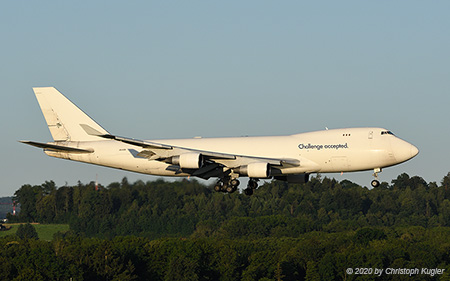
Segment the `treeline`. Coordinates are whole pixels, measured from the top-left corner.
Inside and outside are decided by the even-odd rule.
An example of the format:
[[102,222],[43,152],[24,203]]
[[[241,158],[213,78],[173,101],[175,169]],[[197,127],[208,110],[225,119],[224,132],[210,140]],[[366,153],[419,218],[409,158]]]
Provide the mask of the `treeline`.
[[275,181],[264,184],[258,189],[254,196],[246,196],[238,193],[230,194],[215,193],[211,187],[205,186],[194,180],[184,180],[176,182],[167,182],[163,180],[129,183],[125,177],[121,183],[113,183],[105,187],[101,186],[96,190],[95,183],[56,187],[54,182],[48,181],[41,185],[24,185],[16,191],[14,199],[21,204],[21,212],[15,217],[9,216],[10,221],[50,223],[69,223],[71,230],[89,237],[102,237],[111,238],[116,236],[133,235],[155,239],[163,237],[208,237],[231,238],[298,237],[302,234],[312,231],[336,232],[359,229],[363,227],[389,227],[418,226],[426,228],[442,226],[450,228],[450,173],[439,183],[428,183],[420,177],[401,174],[390,184],[384,182],[377,188],[369,190],[347,180],[339,182],[325,177],[314,177],[306,184],[291,184]]
[[[162,280],[258,280],[262,281],[275,280],[448,280],[450,269],[450,228],[439,227],[428,229],[419,226],[403,228],[363,228],[357,231],[348,231],[336,233],[314,232],[302,234],[297,238],[224,239],[208,238],[165,238],[154,240],[137,236],[116,237],[112,239],[88,238],[77,235],[71,231],[58,235],[50,242],[32,239],[22,239],[12,236],[0,238],[0,280],[7,280]],[[347,268],[411,269],[426,268],[427,272],[419,272],[412,275],[407,274],[357,275],[348,273]],[[435,269],[439,269],[439,275]]]
[[[360,280],[450,280],[450,173],[439,183],[428,183],[419,177],[402,174],[390,184],[383,182],[380,187],[370,190],[346,180],[340,182],[321,176],[313,177],[308,184],[290,185],[275,181],[262,185],[253,196],[218,193],[194,180],[167,182],[163,180],[129,183],[125,177],[122,182],[96,188],[94,183],[57,187],[51,180],[40,185],[23,185],[15,194],[15,200],[21,203],[21,212],[15,217],[9,216],[10,221],[50,223],[70,223],[70,232],[56,234],[52,241],[20,238],[12,235],[0,239],[0,280]],[[381,276],[348,274],[346,268],[413,268],[440,269],[441,274],[393,275],[385,274]]]

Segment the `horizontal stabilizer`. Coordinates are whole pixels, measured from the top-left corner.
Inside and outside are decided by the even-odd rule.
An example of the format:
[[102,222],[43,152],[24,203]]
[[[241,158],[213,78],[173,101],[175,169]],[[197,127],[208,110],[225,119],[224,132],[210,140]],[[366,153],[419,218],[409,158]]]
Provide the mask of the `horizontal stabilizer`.
[[65,146],[53,144],[35,142],[33,141],[19,141],[22,143],[26,144],[40,148],[42,148],[45,150],[50,150],[58,152],[73,153],[91,153],[95,151],[92,149],[83,149]]

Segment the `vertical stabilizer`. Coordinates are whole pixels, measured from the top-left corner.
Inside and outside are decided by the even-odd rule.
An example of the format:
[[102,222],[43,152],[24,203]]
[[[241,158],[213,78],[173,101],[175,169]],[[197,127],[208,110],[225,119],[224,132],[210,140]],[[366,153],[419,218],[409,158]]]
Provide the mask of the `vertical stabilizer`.
[[92,119],[69,100],[56,89],[53,87],[39,87],[33,89],[54,141],[86,141],[99,140],[98,137],[88,134],[84,128],[90,127],[92,129],[98,132],[98,134],[108,134],[108,132],[99,125]]

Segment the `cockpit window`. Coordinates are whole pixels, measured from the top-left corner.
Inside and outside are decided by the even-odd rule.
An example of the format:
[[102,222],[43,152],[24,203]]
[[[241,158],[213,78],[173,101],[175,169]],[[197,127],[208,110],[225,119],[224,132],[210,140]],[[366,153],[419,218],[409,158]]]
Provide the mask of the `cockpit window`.
[[390,131],[383,131],[382,130],[381,135],[395,135]]

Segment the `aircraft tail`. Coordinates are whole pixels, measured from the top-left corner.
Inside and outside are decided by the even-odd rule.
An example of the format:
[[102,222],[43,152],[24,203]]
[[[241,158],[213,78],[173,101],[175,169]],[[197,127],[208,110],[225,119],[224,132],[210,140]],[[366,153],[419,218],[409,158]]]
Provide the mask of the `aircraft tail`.
[[92,141],[99,140],[98,135],[110,134],[57,90],[53,87],[39,87],[33,89],[51,134],[55,142],[60,141]]

